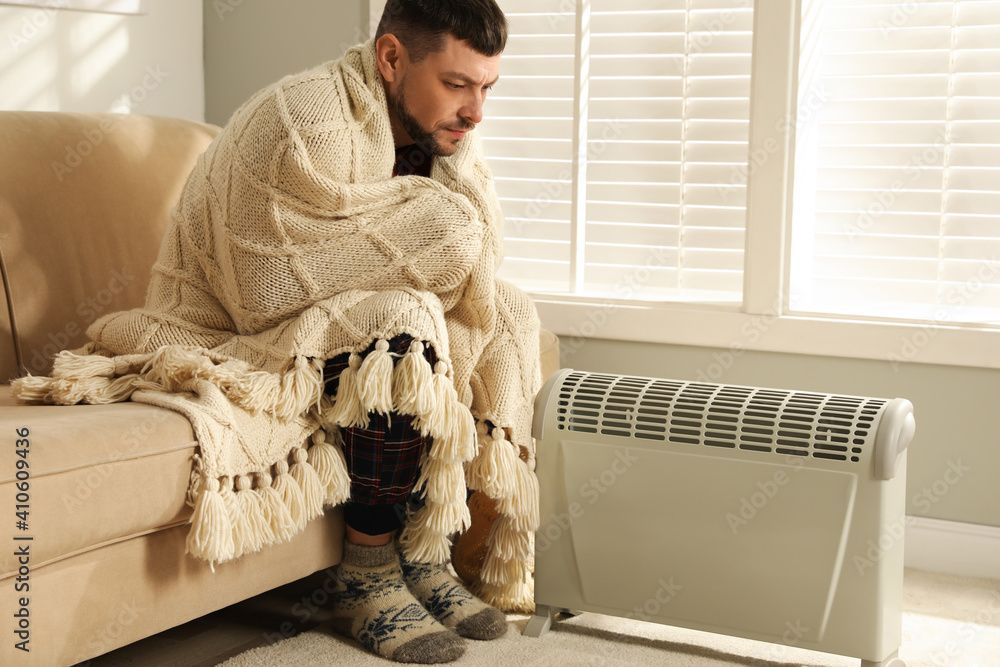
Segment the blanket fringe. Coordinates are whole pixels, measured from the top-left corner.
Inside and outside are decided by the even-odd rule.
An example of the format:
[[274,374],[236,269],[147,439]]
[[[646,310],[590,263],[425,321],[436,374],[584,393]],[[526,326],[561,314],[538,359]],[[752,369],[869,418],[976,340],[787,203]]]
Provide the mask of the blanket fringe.
[[499,515],[492,525],[485,542],[488,549],[496,554],[498,558],[505,560],[522,559],[526,561],[531,559],[533,555],[532,532],[520,530],[510,517],[503,515]]
[[448,373],[448,364],[439,360],[434,367],[432,376],[424,372],[410,379],[423,385],[425,395],[433,395],[433,400],[421,407],[431,408],[426,412],[416,412],[415,419],[416,428],[432,439],[429,447],[422,460],[421,473],[415,487],[425,489],[425,505],[408,518],[400,536],[400,541],[405,557],[412,561],[441,563],[449,561],[451,548],[450,534],[467,530],[471,523],[471,516],[466,501],[466,489],[463,464],[475,455],[475,425],[470,411],[460,401]]
[[534,532],[539,526],[539,490],[537,477],[529,470],[526,463],[517,457],[514,467],[515,473],[514,492],[504,497],[495,499],[498,511],[502,514],[509,516],[519,529]]
[[14,382],[21,401],[43,403],[102,403],[126,401],[138,388],[174,392],[197,390],[198,383],[209,381],[237,405],[251,412],[266,411],[285,421],[321,406],[330,429],[313,432],[310,449],[300,446],[253,478],[246,475],[216,477],[194,476],[189,492],[194,505],[186,551],[214,566],[292,537],[323,511],[324,504],[337,505],[350,498],[350,483],[337,427],[367,426],[370,412],[413,414],[415,427],[430,438],[416,487],[425,489],[425,505],[409,515],[399,539],[405,557],[413,561],[443,563],[451,558],[451,534],[468,529],[472,519],[466,501],[466,486],[481,490],[495,501],[501,516],[490,531],[481,576],[482,593],[503,608],[515,608],[532,599],[525,582],[530,573],[530,534],[538,525],[538,482],[500,428],[477,431],[471,412],[458,398],[446,359],[430,365],[424,357],[426,343],[414,340],[395,365],[388,341],[380,339],[366,358],[352,352],[340,379],[336,400],[323,404],[322,361],[298,355],[291,369],[282,374],[251,370],[244,362],[229,360],[219,363],[200,348],[166,345],[153,354],[114,357],[60,353],[51,378],[25,377]]
[[422,473],[416,486],[426,488],[427,499],[424,506],[409,516],[399,538],[406,557],[414,561],[442,563],[450,558],[450,534],[467,529],[471,521],[466,501],[464,464],[476,455],[475,423],[470,411],[459,399],[446,360],[438,360],[432,368],[424,356],[426,342],[414,340],[394,365],[389,340],[377,339],[373,350],[363,360],[357,352],[350,353],[347,367],[340,374],[336,400],[323,414],[324,420],[341,427],[367,427],[370,412],[407,414],[413,416],[415,428],[432,440],[422,459]]
[[273,465],[274,477],[267,471],[258,471],[256,489],[248,475],[237,475],[234,481],[227,475],[219,478],[194,475],[189,490],[195,509],[190,521],[193,525],[188,535],[187,550],[198,558],[209,561],[214,571],[214,564],[228,561],[247,553],[253,553],[268,545],[287,541],[304,528],[307,522],[322,513],[324,504],[339,504],[349,497],[350,482],[341,448],[326,441],[326,435],[321,429],[312,436],[312,448],[296,447],[292,451],[293,466],[283,459]]
[[459,503],[465,501],[466,494],[461,465],[453,465],[453,462],[434,458],[426,453],[420,463],[420,475],[414,486],[414,490],[424,488],[425,497],[429,500],[441,504]]
[[477,581],[468,586],[468,590],[488,604],[496,607],[506,613],[533,614],[535,609],[533,598],[533,582],[519,582],[511,584],[492,584],[481,581]]
[[254,414],[267,411],[283,421],[294,419],[319,402],[323,394],[322,361],[302,356],[295,357],[292,369],[280,374],[250,370],[245,362],[229,360],[218,363],[202,348],[179,345],[167,345],[150,354],[127,355],[112,357],[93,354],[79,355],[69,351],[60,352],[55,359],[52,377],[27,376],[12,381],[13,393],[22,403],[71,405],[80,403],[101,404],[121,402],[129,399],[136,390],[145,389],[174,393],[195,390],[199,382],[206,381],[216,386],[236,405]]

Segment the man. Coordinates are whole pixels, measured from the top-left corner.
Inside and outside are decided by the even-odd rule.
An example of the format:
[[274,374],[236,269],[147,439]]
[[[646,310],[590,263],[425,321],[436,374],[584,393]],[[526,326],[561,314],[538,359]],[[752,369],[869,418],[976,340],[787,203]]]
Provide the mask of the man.
[[[50,378],[26,377],[14,382],[14,394],[24,402],[71,404],[132,400],[174,409],[189,418],[199,443],[187,499],[194,509],[186,545],[191,556],[219,564],[292,538],[328,506],[344,503],[346,534],[333,624],[382,656],[402,662],[447,662],[464,653],[464,638],[493,639],[506,632],[505,611],[532,609],[530,560],[539,507],[530,419],[539,384],[537,312],[527,295],[495,277],[501,258],[502,217],[490,174],[474,139],[506,39],[506,20],[493,0],[390,0],[375,38],[334,61],[283,79],[259,92],[238,109],[192,170],[166,232],[142,308],[105,315],[89,327],[86,347],[58,355]],[[470,527],[467,487],[489,499],[497,513],[470,586],[480,601],[448,574],[452,535]]]
[[[392,541],[395,529],[401,527],[405,501],[417,480],[419,452],[425,447],[425,439],[412,426],[412,417],[391,413],[385,417],[373,412],[369,428],[345,428],[345,453],[352,480],[351,500],[344,507],[346,538],[344,559],[340,571],[340,589],[334,607],[338,615],[335,628],[364,640],[371,638],[363,629],[376,624],[392,624],[388,617],[405,616],[405,622],[394,624],[402,642],[382,652],[403,662],[446,662],[464,654],[464,644],[449,629],[469,638],[494,639],[506,633],[506,621],[502,613],[471,595],[443,566],[418,565],[404,560],[400,571]],[[474,2],[396,2],[390,0],[378,27],[374,44],[378,69],[382,77],[396,155],[393,175],[416,175],[430,177],[434,157],[454,155],[467,134],[482,121],[484,103],[498,79],[499,61],[506,39],[506,21],[493,0]],[[347,354],[328,362],[325,377],[336,378],[347,366]],[[392,340],[390,349],[399,354],[406,353],[412,338],[404,335]],[[335,393],[336,380],[328,380],[326,391]],[[429,347],[425,354],[432,365],[437,361]],[[382,480],[373,470],[376,462],[384,472]]]

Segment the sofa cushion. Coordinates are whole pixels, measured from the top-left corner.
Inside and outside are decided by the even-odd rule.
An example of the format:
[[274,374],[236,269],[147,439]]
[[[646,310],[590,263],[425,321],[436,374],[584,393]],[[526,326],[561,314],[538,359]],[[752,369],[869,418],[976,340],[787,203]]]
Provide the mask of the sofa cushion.
[[[16,534],[36,536],[31,545],[32,567],[108,541],[139,534],[186,519],[192,511],[185,501],[196,443],[189,421],[183,415],[163,408],[129,402],[109,405],[35,406],[16,405],[7,385],[0,387],[0,433],[4,434],[0,457],[0,505],[12,513],[18,500],[16,430],[28,429],[26,453],[29,476],[27,531],[14,530]],[[0,578],[18,569],[12,549],[5,549],[0,557]]]
[[86,343],[86,327],[103,314],[143,305],[150,274],[171,212],[196,160],[220,129],[214,126],[176,119],[141,116],[31,112],[0,112],[0,243],[13,313],[13,325],[20,342],[20,362],[32,374],[47,374],[54,353]]

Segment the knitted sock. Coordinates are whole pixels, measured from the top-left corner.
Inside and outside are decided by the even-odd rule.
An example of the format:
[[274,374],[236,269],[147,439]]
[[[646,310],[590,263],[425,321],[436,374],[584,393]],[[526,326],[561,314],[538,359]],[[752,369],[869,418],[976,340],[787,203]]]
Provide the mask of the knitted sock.
[[483,602],[467,590],[448,570],[446,565],[411,562],[400,556],[404,580],[412,593],[429,612],[446,627],[457,631],[459,635],[472,639],[490,640],[503,636],[507,630],[506,617],[501,611]]
[[465,641],[433,618],[408,590],[403,578],[395,545],[391,542],[381,546],[356,545],[345,541],[343,559],[341,563],[336,596],[333,605],[334,618],[332,622],[333,629],[342,634],[354,637],[373,652],[398,662],[437,663],[454,661],[465,652]]

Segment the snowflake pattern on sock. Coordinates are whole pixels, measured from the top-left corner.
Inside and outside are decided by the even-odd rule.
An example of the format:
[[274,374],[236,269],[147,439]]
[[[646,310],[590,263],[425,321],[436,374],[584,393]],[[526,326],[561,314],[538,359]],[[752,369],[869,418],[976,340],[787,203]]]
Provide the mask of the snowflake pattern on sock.
[[[453,577],[444,564],[414,563],[401,559],[401,566],[407,585],[414,591],[422,591],[423,593],[416,593],[417,598],[436,619],[443,622],[454,614],[465,605],[475,602],[481,604],[464,586]],[[442,582],[429,589],[423,583],[435,578],[444,578]]]
[[433,588],[431,595],[425,600],[425,608],[440,621],[443,621],[452,615],[457,609],[470,600],[472,596],[461,586],[457,584],[443,584]]
[[396,605],[380,611],[374,616],[365,619],[358,631],[356,636],[358,640],[374,652],[378,652],[382,643],[396,638],[398,633],[404,632],[417,626],[428,618],[428,612],[418,604],[412,603],[400,609]]
[[362,603],[375,591],[381,591],[385,594],[397,593],[407,587],[401,579],[383,581],[362,579],[353,577],[341,577],[342,589],[338,592],[338,596],[345,608],[352,608]]

